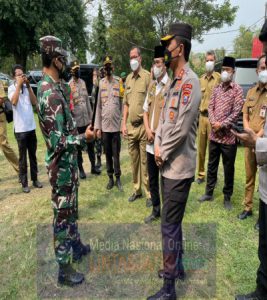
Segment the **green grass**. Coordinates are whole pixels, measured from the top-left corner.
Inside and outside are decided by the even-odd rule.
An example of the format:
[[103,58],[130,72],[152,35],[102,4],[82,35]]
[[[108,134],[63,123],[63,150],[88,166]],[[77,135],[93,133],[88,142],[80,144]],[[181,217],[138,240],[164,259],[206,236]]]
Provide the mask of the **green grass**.
[[[52,224],[52,213],[50,201],[50,190],[44,165],[45,146],[38,127],[38,146],[39,178],[45,186],[42,190],[32,189],[30,194],[23,194],[14,171],[5,159],[2,153],[0,153],[0,273],[0,299],[38,299],[37,293],[36,276],[37,269],[36,234],[36,224]],[[255,209],[253,217],[242,222],[237,219],[237,215],[243,209],[242,202],[244,195],[245,176],[244,159],[244,149],[239,146],[237,155],[235,181],[233,200],[234,209],[230,212],[226,212],[223,207],[223,170],[221,164],[219,170],[218,183],[215,193],[215,202],[200,204],[196,199],[203,194],[205,186],[193,183],[187,206],[184,220],[185,228],[189,228],[193,223],[197,229],[200,223],[215,223],[217,232],[216,237],[216,270],[209,270],[209,277],[216,277],[216,299],[233,299],[236,293],[247,292],[255,288],[256,271],[258,266],[257,250],[258,234],[253,228],[258,216],[258,193],[255,193],[254,200]],[[150,213],[150,209],[145,207],[145,198],[129,204],[127,198],[132,192],[130,159],[128,155],[126,142],[124,142],[121,156],[122,164],[122,182],[124,186],[124,192],[120,193],[114,188],[109,194],[105,188],[107,177],[104,170],[101,176],[97,177],[90,175],[88,159],[84,156],[87,179],[81,182],[79,192],[79,207],[80,217],[79,221],[85,238],[90,237],[90,232],[86,232],[86,224],[104,224],[143,223],[143,219]],[[131,286],[132,282],[122,270],[122,274],[116,274],[113,279],[124,279],[129,288],[129,294],[123,294],[120,284],[116,285],[116,281],[110,282],[110,274],[104,274],[98,278],[95,274],[87,274],[86,280],[88,284],[81,288],[85,290],[90,286],[97,298],[109,297],[115,299],[119,297],[145,298],[158,288],[162,284],[154,273],[137,275],[136,283]],[[9,142],[17,152],[17,145],[12,132],[12,125],[8,125]],[[195,239],[207,239],[210,233],[200,229],[199,234]],[[183,299],[197,299],[191,296],[190,289],[195,287],[187,283],[189,289]],[[136,291],[136,284],[144,292],[142,296]],[[67,297],[66,294],[57,293],[56,298]],[[194,235],[189,233],[189,238],[194,239]],[[52,247],[50,251],[53,259]],[[90,299],[90,290],[87,295]],[[144,235],[150,233],[149,229]],[[79,293],[75,296],[79,299]],[[47,236],[51,239],[49,232]],[[68,292],[66,288],[62,291]]]

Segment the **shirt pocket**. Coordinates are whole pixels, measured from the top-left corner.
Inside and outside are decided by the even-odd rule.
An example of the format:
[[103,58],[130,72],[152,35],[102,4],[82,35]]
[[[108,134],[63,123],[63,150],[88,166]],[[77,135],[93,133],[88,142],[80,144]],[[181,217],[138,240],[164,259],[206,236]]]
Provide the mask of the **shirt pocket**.
[[179,95],[173,95],[171,99],[170,100],[169,108],[167,112],[167,121],[172,124],[175,124],[177,120],[178,114],[179,99]]

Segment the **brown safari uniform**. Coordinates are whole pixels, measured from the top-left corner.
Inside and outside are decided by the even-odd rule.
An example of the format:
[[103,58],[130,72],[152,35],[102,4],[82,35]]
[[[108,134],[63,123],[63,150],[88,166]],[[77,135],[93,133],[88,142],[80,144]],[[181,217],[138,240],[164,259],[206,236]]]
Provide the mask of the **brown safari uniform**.
[[198,140],[198,178],[202,180],[205,176],[205,161],[206,151],[208,144],[211,127],[208,117],[208,108],[211,95],[214,87],[220,83],[220,74],[214,71],[209,78],[206,74],[202,75],[200,79],[201,91],[201,96],[200,113],[199,117]]
[[[18,174],[19,170],[18,161],[18,159],[15,153],[8,143],[7,138],[6,118],[3,108],[3,105],[0,105],[0,147],[4,154],[6,158]],[[0,96],[1,98],[5,98],[6,96],[3,85],[2,81],[0,81]]]
[[[249,127],[257,133],[264,127],[266,118],[267,106],[267,83],[261,91],[258,83],[256,86],[252,88],[248,91],[245,103],[243,107],[243,114],[248,114],[249,118]],[[245,161],[246,177],[245,198],[244,203],[246,211],[251,211],[253,207],[253,195],[255,186],[255,182],[257,169],[256,155],[255,154],[254,149],[245,147]]]
[[127,76],[125,89],[124,96],[124,104],[128,106],[129,110],[129,117],[128,115],[129,122],[127,126],[128,136],[128,148],[132,163],[132,168],[134,188],[136,194],[139,195],[142,193],[141,186],[141,180],[144,186],[146,197],[150,198],[148,183],[147,165],[146,152],[146,143],[147,141],[145,127],[143,123],[143,107],[147,92],[150,82],[150,73],[141,68],[136,78],[132,72]]

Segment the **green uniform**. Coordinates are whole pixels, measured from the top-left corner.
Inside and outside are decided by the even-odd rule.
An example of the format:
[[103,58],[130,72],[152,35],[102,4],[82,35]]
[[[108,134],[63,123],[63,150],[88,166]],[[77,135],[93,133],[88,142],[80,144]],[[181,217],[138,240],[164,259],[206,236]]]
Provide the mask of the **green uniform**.
[[55,252],[58,263],[63,264],[68,264],[71,260],[71,253],[80,242],[80,237],[77,224],[78,204],[78,177],[77,154],[77,146],[86,146],[86,141],[84,135],[78,135],[76,125],[69,108],[70,100],[70,88],[66,83],[56,82],[49,76],[45,75],[43,79],[39,82],[37,94],[38,102],[38,114],[41,130],[47,146],[47,151],[45,159],[50,183],[52,187],[52,204],[54,212],[54,232]]

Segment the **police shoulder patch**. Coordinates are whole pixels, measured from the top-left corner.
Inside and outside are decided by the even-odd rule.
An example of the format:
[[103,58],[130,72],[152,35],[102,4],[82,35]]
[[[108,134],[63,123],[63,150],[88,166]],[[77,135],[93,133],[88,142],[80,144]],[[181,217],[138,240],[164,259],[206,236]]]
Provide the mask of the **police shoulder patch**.
[[189,103],[192,90],[192,84],[184,84],[182,87],[181,103],[184,105],[188,104]]

